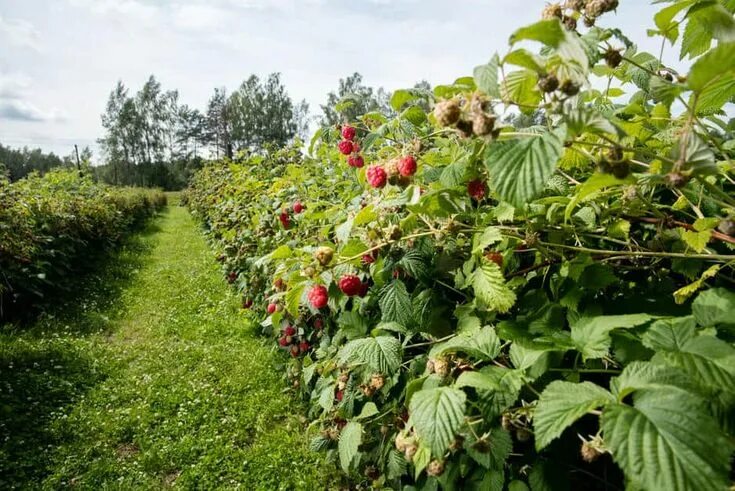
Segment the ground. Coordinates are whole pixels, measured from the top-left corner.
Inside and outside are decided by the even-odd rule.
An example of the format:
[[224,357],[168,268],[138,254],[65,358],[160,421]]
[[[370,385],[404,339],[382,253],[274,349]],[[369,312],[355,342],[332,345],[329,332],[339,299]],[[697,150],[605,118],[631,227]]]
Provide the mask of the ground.
[[308,432],[300,415],[303,408],[290,396],[278,371],[283,357],[272,344],[260,339],[239,308],[239,300],[226,285],[212,253],[189,213],[175,204],[105,261],[98,274],[87,274],[80,287],[63,306],[41,316],[32,326],[0,329],[0,488],[56,489],[69,486],[81,489],[158,489],[172,486],[185,489],[327,489],[332,468],[308,449]]

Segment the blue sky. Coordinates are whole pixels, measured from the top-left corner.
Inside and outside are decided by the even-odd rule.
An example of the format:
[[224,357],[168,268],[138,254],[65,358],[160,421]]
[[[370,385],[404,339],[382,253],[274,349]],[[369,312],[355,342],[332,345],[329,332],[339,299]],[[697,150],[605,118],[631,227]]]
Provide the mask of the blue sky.
[[[474,66],[487,61],[493,52],[506,50],[508,37],[515,28],[538,20],[545,0],[394,0],[0,0],[0,144],[37,146],[66,156],[75,144],[92,146],[101,133],[100,116],[108,95],[119,78],[136,91],[150,74],[155,74],[166,89],[179,89],[182,102],[202,108],[217,85],[233,89],[252,73],[263,75],[279,71],[293,99],[306,99],[314,114],[340,78],[359,70],[367,84],[391,90],[412,85],[421,78],[437,85],[471,73]],[[616,17],[605,21],[622,27],[643,49],[658,52],[660,42],[645,37],[656,8],[644,0],[622,0]],[[670,48],[666,59],[673,61],[675,53]]]

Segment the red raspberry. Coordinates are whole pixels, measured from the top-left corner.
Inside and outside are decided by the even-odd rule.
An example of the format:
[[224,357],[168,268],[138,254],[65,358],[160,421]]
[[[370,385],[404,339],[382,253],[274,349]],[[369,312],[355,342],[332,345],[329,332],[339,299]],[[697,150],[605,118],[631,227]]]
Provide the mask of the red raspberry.
[[305,207],[303,205],[300,201],[296,201],[293,205],[293,209],[294,213],[298,214],[302,212],[303,211]]
[[273,314],[277,309],[277,305],[274,303],[269,303],[267,306],[267,310],[268,314]]
[[352,152],[355,153],[359,153],[361,148],[359,143],[357,142],[353,142],[352,147]]
[[290,348],[290,353],[292,357],[297,357],[299,354],[300,353],[299,348],[297,345],[292,345]]
[[362,256],[362,260],[363,264],[371,264],[375,262],[376,260],[376,258],[371,254],[366,254]]
[[467,190],[469,195],[474,199],[478,201],[482,200],[485,196],[487,190],[486,186],[484,182],[478,179],[469,182],[467,186]]
[[318,330],[320,330],[323,328],[324,322],[323,324],[323,319],[319,318],[316,318],[314,322],[314,328]]
[[310,303],[314,308],[319,309],[323,308],[327,305],[328,301],[328,292],[326,288],[322,285],[315,285],[309,292],[307,296]]
[[278,342],[281,347],[285,347],[288,346],[289,343],[286,337],[284,336],[283,336],[279,338]]
[[361,283],[360,288],[360,290],[358,294],[361,297],[365,297],[367,294],[369,289],[369,285],[366,281],[365,283]]
[[227,279],[228,283],[232,284],[233,283],[236,281],[238,276],[236,272],[233,271],[228,274]]
[[340,278],[338,285],[341,291],[349,296],[354,296],[359,294],[361,290],[362,286],[362,282],[358,276],[354,275],[345,275]]
[[350,140],[351,142],[354,138],[356,134],[356,130],[353,126],[345,125],[342,129],[342,133],[341,131],[342,137],[346,140]]
[[288,213],[284,212],[283,212],[279,215],[279,219],[284,229],[288,229],[289,228],[291,223],[290,220]]
[[342,390],[338,390],[335,396],[336,400],[341,402],[343,399],[344,391]]
[[400,159],[398,166],[398,170],[401,176],[408,177],[414,175],[417,169],[417,164],[415,158],[410,155],[404,157]]
[[245,309],[249,309],[252,307],[253,303],[252,299],[244,299],[242,304],[242,308]]
[[382,167],[377,165],[369,166],[366,173],[367,180],[370,185],[375,188],[381,188],[385,186],[387,181],[387,175],[385,171]]
[[492,251],[485,254],[486,259],[495,263],[500,267],[502,268],[503,264],[503,257],[501,253],[494,251]]
[[306,353],[310,348],[310,344],[306,341],[301,341],[299,344],[299,349],[301,353]]
[[353,142],[352,142],[348,140],[343,140],[338,144],[338,148],[340,152],[344,155],[350,155],[353,151]]
[[349,157],[348,158],[348,165],[352,167],[358,168],[362,168],[364,165],[364,160],[362,156],[355,154],[354,154]]
[[296,331],[294,327],[290,326],[286,326],[283,331],[284,335],[288,336],[292,336],[296,334]]

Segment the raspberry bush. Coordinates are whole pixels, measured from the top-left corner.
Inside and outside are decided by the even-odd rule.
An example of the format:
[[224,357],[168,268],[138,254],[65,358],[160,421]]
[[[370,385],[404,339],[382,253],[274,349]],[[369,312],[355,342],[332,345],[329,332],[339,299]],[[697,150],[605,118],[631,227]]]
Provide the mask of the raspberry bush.
[[[411,88],[392,95],[394,119],[372,112],[339,128],[319,129],[307,150],[298,145],[208,166],[196,176],[188,195],[191,209],[205,224],[222,260],[225,275],[234,271],[250,316],[291,356],[284,375],[310,405],[315,450],[328,452],[356,487],[407,489],[727,489],[731,482],[735,427],[735,236],[734,126],[723,109],[735,96],[735,25],[732,1],[670,1],[655,18],[652,32],[692,62],[686,75],[662,64],[660,56],[642,52],[618,29],[595,27],[597,19],[614,11],[617,1],[583,0],[550,5],[539,22],[515,31],[508,50],[453,83],[434,87],[432,112],[422,110],[425,94]],[[507,113],[542,114],[541,125],[517,128],[503,122]],[[279,226],[278,220],[297,199],[305,206],[300,214],[287,213],[290,227]],[[283,306],[268,314],[267,304]]]

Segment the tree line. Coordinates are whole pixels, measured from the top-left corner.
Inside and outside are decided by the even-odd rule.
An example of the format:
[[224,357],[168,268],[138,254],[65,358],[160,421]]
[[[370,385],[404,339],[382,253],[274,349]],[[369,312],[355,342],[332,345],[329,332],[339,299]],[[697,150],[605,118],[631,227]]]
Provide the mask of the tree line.
[[[312,125],[331,126],[346,121],[354,121],[363,114],[377,112],[389,117],[395,116],[390,103],[391,93],[381,87],[375,88],[366,85],[361,74],[354,73],[340,80],[336,89],[327,93],[325,103],[319,106],[320,114],[312,115],[306,101],[296,101],[288,93],[279,73],[273,73],[264,78],[252,75],[231,92],[224,87],[215,88],[205,107],[201,109],[182,103],[179,90],[167,90],[152,74],[139,90],[135,91],[119,81],[111,91],[101,117],[104,134],[98,141],[100,149],[99,165],[89,166],[93,156],[88,148],[81,149],[80,163],[98,179],[111,184],[156,187],[173,190],[185,187],[191,175],[202,166],[204,160],[212,158],[231,158],[241,153],[256,153],[268,146],[282,146],[297,137],[306,138]],[[75,153],[63,158],[52,153],[46,154],[39,149],[12,149],[0,146],[0,168],[14,181],[34,171],[42,173],[53,167],[78,165]],[[430,91],[430,85],[422,80],[414,88]]]

